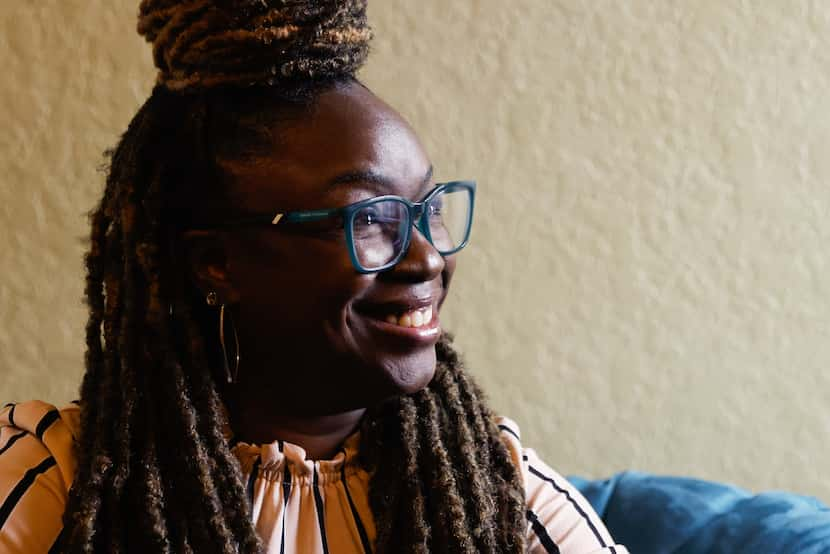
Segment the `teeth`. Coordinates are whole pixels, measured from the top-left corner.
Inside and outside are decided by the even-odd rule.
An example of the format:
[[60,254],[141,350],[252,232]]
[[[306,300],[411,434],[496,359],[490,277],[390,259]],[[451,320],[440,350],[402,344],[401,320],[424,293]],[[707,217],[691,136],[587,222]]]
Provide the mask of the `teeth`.
[[411,323],[413,327],[420,327],[423,323],[423,313],[420,311],[416,311],[412,313],[411,319]]
[[432,321],[433,315],[433,311],[432,306],[425,308],[408,312],[398,317],[391,314],[385,318],[386,323],[395,324],[404,327],[420,327],[428,324]]

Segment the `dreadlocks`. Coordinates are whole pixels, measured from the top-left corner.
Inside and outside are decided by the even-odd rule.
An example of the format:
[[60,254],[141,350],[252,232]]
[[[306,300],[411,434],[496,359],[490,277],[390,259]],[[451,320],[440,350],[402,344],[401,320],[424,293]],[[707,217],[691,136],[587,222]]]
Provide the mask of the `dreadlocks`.
[[138,31],[153,43],[154,59],[160,71],[159,80],[171,89],[214,86],[224,84],[275,83],[293,79],[315,78],[326,75],[354,73],[365,61],[371,34],[366,21],[366,0],[187,0],[145,0],[141,3]]
[[[221,399],[221,371],[211,319],[196,291],[184,284],[176,256],[176,231],[196,219],[212,218],[226,194],[215,162],[218,156],[239,155],[263,142],[260,129],[310,107],[321,92],[353,79],[353,72],[366,55],[365,1],[240,1],[232,16],[223,6],[230,2],[144,0],[140,12],[140,30],[154,42],[161,83],[138,112],[112,154],[103,197],[91,216],[91,238],[86,260],[86,295],[88,306],[86,370],[81,389],[81,431],[76,450],[78,467],[65,513],[61,549],[69,553],[136,552],[252,553],[260,551],[238,462],[223,431],[228,424]],[[522,552],[524,548],[524,497],[519,475],[479,390],[466,373],[447,333],[438,344],[435,379],[423,390],[368,410],[361,428],[360,462],[370,473],[370,504],[377,527],[376,552]],[[272,64],[278,54],[280,82],[266,86],[208,88],[203,85],[237,83],[262,76],[262,59]]]

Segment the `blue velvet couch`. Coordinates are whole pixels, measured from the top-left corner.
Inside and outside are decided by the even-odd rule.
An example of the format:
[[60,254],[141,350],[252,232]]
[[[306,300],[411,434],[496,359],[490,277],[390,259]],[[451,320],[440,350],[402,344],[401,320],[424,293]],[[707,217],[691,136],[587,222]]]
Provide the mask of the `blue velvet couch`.
[[780,492],[752,493],[729,485],[688,478],[658,476],[635,472],[623,472],[605,480],[591,480],[575,477],[568,478],[586,497],[603,520],[617,542],[626,545],[633,554],[830,554],[830,508],[815,498]]

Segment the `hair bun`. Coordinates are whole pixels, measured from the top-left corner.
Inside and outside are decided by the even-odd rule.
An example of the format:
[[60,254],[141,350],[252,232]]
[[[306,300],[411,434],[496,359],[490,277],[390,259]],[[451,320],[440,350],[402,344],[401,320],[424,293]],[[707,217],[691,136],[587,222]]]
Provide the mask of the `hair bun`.
[[173,90],[204,88],[223,85],[279,84],[292,81],[325,79],[354,75],[367,58],[371,34],[366,15],[367,0],[142,0],[139,11],[138,32],[153,44],[154,61],[159,70],[158,82]]

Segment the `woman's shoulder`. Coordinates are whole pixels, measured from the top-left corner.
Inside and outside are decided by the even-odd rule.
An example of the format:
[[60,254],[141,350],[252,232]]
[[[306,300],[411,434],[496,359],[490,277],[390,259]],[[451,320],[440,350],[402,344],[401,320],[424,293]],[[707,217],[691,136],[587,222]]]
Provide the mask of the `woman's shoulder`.
[[503,416],[496,416],[495,422],[501,433],[501,437],[519,471],[525,489],[526,507],[526,516],[528,523],[528,552],[537,553],[612,553],[621,554],[628,553],[624,546],[615,544],[604,524],[584,496],[566,479],[542,460],[534,450],[523,445],[519,426],[512,420]]
[[62,518],[76,465],[74,446],[79,426],[80,407],[74,403],[59,409],[50,403],[34,400],[25,402],[6,404],[0,411],[0,551],[12,553],[21,552],[48,552],[62,528]]

